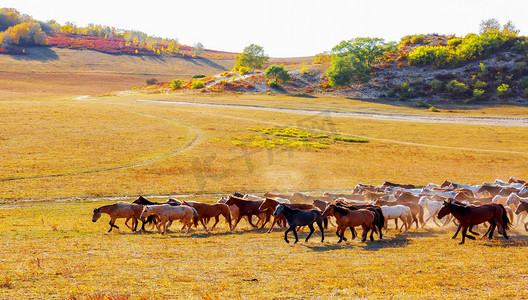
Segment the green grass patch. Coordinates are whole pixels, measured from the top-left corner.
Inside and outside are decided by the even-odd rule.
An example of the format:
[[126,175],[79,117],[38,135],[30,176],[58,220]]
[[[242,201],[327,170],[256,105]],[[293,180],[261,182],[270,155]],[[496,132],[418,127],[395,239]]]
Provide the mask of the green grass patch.
[[341,141],[351,143],[368,143],[368,139],[363,138],[347,137],[340,136],[336,136],[332,138],[334,139],[332,140],[337,141]]

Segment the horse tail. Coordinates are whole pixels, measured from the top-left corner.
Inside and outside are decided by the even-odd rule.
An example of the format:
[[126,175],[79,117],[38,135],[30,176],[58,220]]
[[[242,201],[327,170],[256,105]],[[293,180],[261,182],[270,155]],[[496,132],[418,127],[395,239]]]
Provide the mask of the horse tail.
[[499,204],[500,207],[502,211],[502,221],[504,229],[504,230],[511,229],[512,225],[512,224],[508,217],[507,212],[503,205],[501,204]]
[[232,228],[232,221],[230,209],[228,205],[225,204],[221,206],[221,210],[222,214],[225,218],[229,225],[230,229]]
[[330,217],[323,217],[323,225],[324,227],[322,228],[326,229],[328,228],[329,220],[328,218]]
[[378,212],[377,214],[379,218],[378,217],[378,222],[377,226],[379,229],[381,234],[381,229],[384,227],[385,223],[385,218],[381,209],[382,208],[378,208],[377,211]]
[[193,215],[192,220],[195,226],[195,229],[198,225],[199,216],[195,208],[188,206],[191,208]]

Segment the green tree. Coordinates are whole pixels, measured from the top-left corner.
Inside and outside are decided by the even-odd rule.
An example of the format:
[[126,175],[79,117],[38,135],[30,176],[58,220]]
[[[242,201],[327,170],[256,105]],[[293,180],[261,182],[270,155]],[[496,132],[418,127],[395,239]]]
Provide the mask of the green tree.
[[398,45],[394,42],[386,43],[380,38],[366,38],[357,38],[347,41],[343,41],[332,49],[332,62],[331,66],[327,72],[331,85],[343,86],[350,83],[351,80],[355,80],[365,82],[369,80],[373,65],[382,57],[385,52],[395,51]]
[[291,77],[287,70],[285,69],[283,65],[272,65],[266,69],[265,74],[266,78],[276,79],[279,82],[286,82],[290,81]]
[[255,69],[260,69],[264,64],[268,62],[269,56],[265,54],[263,47],[253,44],[246,46],[241,54],[235,56],[235,61],[236,61],[234,69],[237,70],[241,67],[249,67],[252,71]]

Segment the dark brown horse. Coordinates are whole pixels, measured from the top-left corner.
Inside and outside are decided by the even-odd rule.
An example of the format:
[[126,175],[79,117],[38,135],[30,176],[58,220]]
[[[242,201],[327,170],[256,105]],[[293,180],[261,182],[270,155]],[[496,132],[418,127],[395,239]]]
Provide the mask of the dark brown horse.
[[[248,200],[233,196],[229,196],[229,199],[224,203],[230,206],[235,205],[239,208],[239,214],[231,230],[234,230],[241,219],[245,216],[247,216],[248,221],[251,226],[255,228],[258,227],[252,223],[252,217],[257,216],[263,212],[259,208],[264,201],[265,200]],[[266,210],[266,220],[262,223],[261,228],[268,222],[271,216],[272,212]]]
[[[281,202],[274,199],[268,198],[266,198],[258,208],[262,211],[266,211],[273,212],[276,208]],[[275,217],[268,231],[266,232],[270,233],[276,223],[282,226],[286,226],[287,221],[284,215],[280,215]],[[288,207],[303,210],[315,209],[316,207],[310,204],[300,203],[292,203],[290,204],[284,204],[288,206]]]
[[[374,223],[377,228],[377,232],[379,236],[382,240],[383,236],[382,230],[385,225],[385,217],[383,214],[381,207],[376,205],[348,205],[348,204],[338,200],[336,200],[335,205],[339,206],[344,207],[351,210],[365,209],[369,210],[374,213],[375,217]],[[354,239],[356,235],[355,231],[351,228],[352,236],[353,240]]]
[[478,206],[466,206],[450,201],[444,201],[443,205],[438,214],[438,218],[440,219],[451,213],[459,222],[462,232],[462,241],[458,244],[464,244],[466,238],[475,239],[475,237],[467,234],[468,229],[472,226],[487,222],[491,224],[489,229],[483,236],[489,233],[489,238],[492,239],[493,232],[497,225],[502,229],[502,234],[507,240],[508,238],[506,230],[510,228],[511,224],[504,207],[500,204],[489,204]]
[[293,231],[295,238],[294,244],[298,242],[298,236],[296,231],[296,227],[303,226],[309,226],[310,232],[305,240],[306,243],[315,230],[313,223],[317,224],[321,232],[322,237],[321,242],[323,242],[324,238],[323,219],[321,211],[317,209],[308,210],[304,210],[294,209],[287,206],[281,203],[276,208],[272,215],[276,217],[282,214],[284,215],[287,221],[289,228],[285,232],[284,238],[287,243],[289,243],[287,236],[289,231]]

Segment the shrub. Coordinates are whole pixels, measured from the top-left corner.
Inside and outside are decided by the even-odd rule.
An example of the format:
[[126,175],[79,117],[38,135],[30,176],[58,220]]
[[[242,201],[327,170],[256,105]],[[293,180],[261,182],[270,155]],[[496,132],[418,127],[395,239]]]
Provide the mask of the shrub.
[[157,83],[159,81],[155,78],[150,78],[146,80],[146,84],[149,85],[153,85]]
[[199,80],[192,82],[191,85],[192,89],[199,89],[205,87],[205,83],[203,81]]
[[171,88],[174,89],[180,88],[183,82],[181,79],[174,79],[171,84]]
[[430,108],[431,106],[426,99],[420,99],[416,101],[415,104],[416,107]]
[[446,85],[447,90],[455,94],[461,94],[465,93],[468,89],[468,87],[465,83],[461,82],[458,82],[456,79],[451,81]]
[[238,70],[241,75],[247,74],[251,72],[251,68],[249,67],[240,66],[239,68],[238,66]]
[[345,137],[339,136],[337,136],[332,139],[335,141],[340,141],[352,143],[367,143],[369,142],[368,139],[363,138]]
[[438,92],[442,90],[443,86],[441,81],[437,79],[432,79],[434,80],[431,80],[430,84],[429,84],[431,88],[434,92]]
[[402,83],[400,87],[400,90],[401,94],[398,100],[404,100],[408,98],[412,97],[413,91],[408,82],[407,81],[403,83]]
[[478,73],[479,77],[485,77],[489,75],[489,72],[484,64],[481,62],[479,65],[480,70],[481,68],[481,72]]
[[475,89],[479,89],[482,90],[488,85],[484,82],[479,80],[474,84]]
[[205,75],[201,74],[195,74],[197,75],[193,75],[192,78],[195,79],[207,77]]
[[528,87],[528,77],[524,77],[526,78],[521,79],[520,83],[522,88],[527,89]]
[[277,81],[277,79],[273,79],[268,81],[268,86],[273,88],[277,88],[281,86],[280,85]]
[[415,45],[418,44],[422,44],[424,42],[425,38],[425,36],[423,35],[414,35],[416,36],[412,36],[410,40],[410,43]]
[[440,112],[440,110],[434,106],[431,106],[429,109],[429,111],[434,112]]
[[308,69],[306,67],[302,67],[300,71],[302,73],[300,74],[305,74],[309,73]]
[[475,88],[473,91],[473,98],[476,100],[483,98],[483,95],[485,91],[482,89]]
[[277,81],[277,83],[290,81],[291,77],[287,70],[285,69],[283,65],[272,65],[266,69],[264,75],[265,73],[266,78],[271,78]]
[[454,63],[456,55],[455,55],[454,51],[446,47],[438,46],[421,46],[416,48],[411,52],[409,54],[407,58],[410,65],[432,65],[436,67],[442,68]]
[[505,97],[510,94],[510,92],[509,85],[503,83],[497,87],[497,96],[501,97]]

